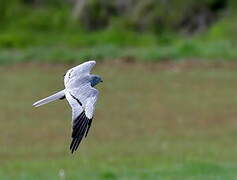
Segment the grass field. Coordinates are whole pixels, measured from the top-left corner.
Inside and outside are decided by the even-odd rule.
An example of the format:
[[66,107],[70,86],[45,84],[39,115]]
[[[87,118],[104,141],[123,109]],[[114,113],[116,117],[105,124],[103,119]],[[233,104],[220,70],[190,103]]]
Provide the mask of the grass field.
[[237,80],[236,63],[220,63],[214,64],[175,62],[143,65],[131,62],[107,61],[98,64],[93,72],[103,77],[104,83],[99,85],[100,95],[94,120],[88,138],[84,140],[77,153],[71,155],[69,150],[71,111],[66,101],[55,102],[35,109],[31,106],[33,102],[63,88],[63,74],[70,66],[57,65],[23,64],[0,67],[0,80],[2,84],[0,92],[0,112],[1,116],[0,137],[0,179],[34,180],[39,179],[123,179],[131,179],[200,180],[226,180],[237,179],[237,110]]

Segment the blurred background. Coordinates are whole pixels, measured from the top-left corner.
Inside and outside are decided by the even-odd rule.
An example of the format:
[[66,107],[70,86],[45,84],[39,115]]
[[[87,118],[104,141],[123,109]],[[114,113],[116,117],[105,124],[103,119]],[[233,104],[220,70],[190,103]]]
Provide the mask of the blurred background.
[[[237,179],[237,146],[235,142],[237,137],[237,98],[236,93],[237,61],[237,2],[233,0],[118,0],[111,1],[100,0],[0,0],[0,78],[2,85],[0,92],[0,123],[0,179],[137,179],[211,179]],[[71,110],[65,100],[56,102],[37,108],[31,107],[32,103],[63,88],[63,75],[70,67],[94,58],[98,62],[92,73],[101,75],[104,82],[97,87],[100,93],[93,124],[88,136],[81,144],[78,152],[72,155],[69,150],[71,127]]]

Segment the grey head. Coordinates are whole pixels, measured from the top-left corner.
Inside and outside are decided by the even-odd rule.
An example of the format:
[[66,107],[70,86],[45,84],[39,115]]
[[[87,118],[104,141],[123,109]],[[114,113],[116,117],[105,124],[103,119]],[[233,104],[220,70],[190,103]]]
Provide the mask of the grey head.
[[96,75],[91,75],[90,78],[90,80],[89,80],[91,84],[92,87],[96,86],[98,83],[103,82],[100,76]]

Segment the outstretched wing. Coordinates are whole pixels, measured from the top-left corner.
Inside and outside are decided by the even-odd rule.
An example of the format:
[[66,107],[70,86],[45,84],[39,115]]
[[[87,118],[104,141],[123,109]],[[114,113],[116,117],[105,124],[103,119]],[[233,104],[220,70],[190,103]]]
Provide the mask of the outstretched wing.
[[69,87],[67,86],[70,85],[71,80],[75,79],[73,78],[80,79],[82,77],[83,77],[90,74],[91,70],[94,66],[97,63],[94,61],[88,61],[86,62],[81,64],[68,70],[66,74],[65,73],[64,81],[65,87]]
[[95,105],[97,100],[98,92],[95,88],[92,88],[89,84],[79,88],[74,89],[70,90],[67,90],[66,95],[66,97],[69,103],[72,108],[72,141],[70,147],[70,149],[72,153],[77,150],[78,147],[81,141],[84,136],[86,137],[90,128],[92,122]]
[[74,73],[76,73],[78,75],[84,74],[88,75],[93,67],[95,66],[96,62],[97,61],[88,61],[86,62],[81,64],[73,68],[74,69]]

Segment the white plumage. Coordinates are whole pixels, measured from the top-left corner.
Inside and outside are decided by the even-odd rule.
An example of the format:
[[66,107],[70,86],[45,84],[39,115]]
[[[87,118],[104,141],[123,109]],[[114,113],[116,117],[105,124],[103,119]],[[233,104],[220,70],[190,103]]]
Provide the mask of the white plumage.
[[100,77],[96,75],[91,75],[90,72],[93,67],[96,63],[95,61],[89,61],[82,64],[72,68],[67,71],[64,77],[64,81],[65,89],[54,94],[48,97],[38,101],[33,104],[33,106],[38,107],[53,101],[66,98],[70,105],[72,109],[72,141],[70,147],[72,153],[76,151],[81,141],[84,136],[86,137],[91,125],[98,95],[98,91],[93,87],[97,84],[102,81]]

